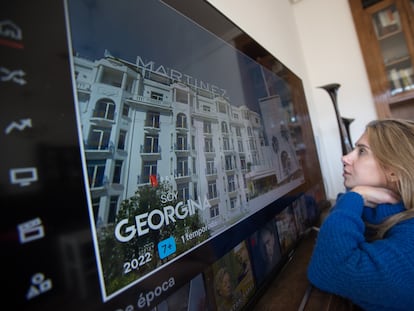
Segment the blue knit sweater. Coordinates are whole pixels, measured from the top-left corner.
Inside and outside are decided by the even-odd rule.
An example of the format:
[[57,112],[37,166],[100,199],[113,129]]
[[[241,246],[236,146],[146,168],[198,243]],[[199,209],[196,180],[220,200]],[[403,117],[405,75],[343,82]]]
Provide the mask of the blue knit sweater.
[[364,220],[370,223],[380,223],[384,218],[404,210],[403,204],[382,204],[374,208],[363,207],[363,197],[355,192],[348,192],[339,196],[335,206],[322,224],[308,269],[308,278],[313,285],[322,290],[342,296],[349,299],[365,310],[379,311],[406,310],[414,311],[414,219],[405,220],[391,228],[383,239],[372,242],[367,242],[364,236],[365,225]]

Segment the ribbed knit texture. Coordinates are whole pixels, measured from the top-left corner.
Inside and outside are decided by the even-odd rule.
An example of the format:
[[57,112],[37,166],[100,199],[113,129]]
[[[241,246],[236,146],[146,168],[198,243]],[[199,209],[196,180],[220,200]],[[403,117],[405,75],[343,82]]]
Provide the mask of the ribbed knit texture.
[[308,269],[308,278],[313,285],[322,290],[342,296],[349,299],[365,310],[372,311],[414,310],[414,219],[407,220],[395,226],[388,231],[384,239],[373,242],[367,242],[364,236],[365,227],[364,220],[370,223],[380,223],[384,218],[404,210],[403,204],[382,204],[374,208],[363,207],[363,197],[355,192],[349,192],[339,196],[335,206],[322,224]]

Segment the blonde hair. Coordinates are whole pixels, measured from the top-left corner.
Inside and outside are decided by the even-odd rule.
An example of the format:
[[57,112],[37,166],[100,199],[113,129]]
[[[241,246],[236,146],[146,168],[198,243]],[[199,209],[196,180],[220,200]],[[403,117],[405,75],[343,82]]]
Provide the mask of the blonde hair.
[[221,292],[221,290],[223,282],[225,275],[229,275],[231,277],[230,273],[225,267],[221,267],[217,272],[215,276],[215,287],[216,291],[219,296],[223,296]]
[[394,173],[397,178],[397,185],[398,193],[401,197],[406,210],[389,217],[385,221],[378,225],[367,224],[370,229],[374,229],[375,234],[371,239],[381,239],[391,227],[400,222],[407,219],[414,218],[414,121],[399,119],[384,119],[380,120],[374,120],[367,124],[366,129],[367,138],[371,149],[380,166],[384,169],[389,169]]

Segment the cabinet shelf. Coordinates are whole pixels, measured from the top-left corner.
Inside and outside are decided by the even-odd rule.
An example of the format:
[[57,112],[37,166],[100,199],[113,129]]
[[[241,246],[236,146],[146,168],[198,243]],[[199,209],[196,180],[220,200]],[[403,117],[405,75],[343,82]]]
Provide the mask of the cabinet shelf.
[[379,41],[385,40],[389,38],[397,35],[402,33],[401,29],[397,29],[399,30],[391,31],[381,36],[379,36],[377,37]]
[[374,1],[358,0],[348,0],[352,14],[367,72],[373,98],[377,112],[378,118],[399,117],[414,119],[414,0],[378,0]]
[[403,63],[410,60],[410,56],[406,55],[408,56],[405,56],[390,60],[386,63],[385,64],[386,68],[387,67],[393,66],[398,64]]
[[395,106],[403,104],[411,104],[408,102],[409,103],[405,103],[414,97],[414,86],[413,89],[399,94],[394,96],[390,98],[389,105],[391,106]]

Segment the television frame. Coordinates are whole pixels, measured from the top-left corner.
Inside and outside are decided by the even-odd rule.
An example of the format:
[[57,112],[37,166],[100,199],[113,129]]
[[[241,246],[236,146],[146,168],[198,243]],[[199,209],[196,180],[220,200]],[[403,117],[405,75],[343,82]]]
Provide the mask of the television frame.
[[[14,177],[3,170],[2,183],[7,186],[1,192],[1,201],[21,209],[22,213],[12,212],[3,224],[7,231],[2,231],[3,242],[10,233],[20,236],[6,243],[9,254],[5,262],[11,264],[16,254],[18,259],[6,275],[12,279],[12,271],[21,279],[31,280],[30,288],[39,291],[40,284],[44,284],[44,293],[28,297],[27,285],[14,284],[11,288],[20,294],[13,303],[45,310],[49,297],[57,306],[63,303],[69,309],[97,305],[99,310],[125,309],[136,305],[140,297],[146,297],[145,307],[151,308],[171,295],[175,289],[185,285],[267,223],[269,219],[281,212],[301,196],[308,195],[317,202],[325,198],[321,173],[301,79],[264,48],[206,1],[161,1],[157,4],[199,31],[203,31],[221,48],[233,50],[246,64],[237,64],[244,70],[235,75],[244,82],[242,90],[249,94],[258,86],[266,85],[269,96],[258,98],[257,107],[262,103],[262,114],[274,113],[274,106],[285,114],[282,121],[286,121],[283,135],[279,127],[277,134],[261,127],[263,143],[259,150],[278,150],[286,139],[286,148],[293,146],[292,161],[296,162],[295,176],[279,171],[274,180],[282,181],[285,186],[279,193],[265,190],[257,196],[260,200],[246,194],[247,183],[244,188],[245,202],[259,202],[260,206],[253,211],[222,222],[223,228],[198,241],[197,245],[177,254],[173,252],[159,257],[160,265],[109,292],[105,278],[108,271],[101,267],[106,258],[100,255],[103,248],[99,241],[98,211],[94,202],[97,193],[121,192],[125,189],[107,180],[98,187],[92,188],[88,160],[98,160],[101,152],[106,159],[118,153],[123,160],[126,153],[111,150],[111,146],[93,151],[85,143],[90,133],[83,129],[94,123],[102,127],[114,124],[106,116],[95,115],[93,120],[83,121],[82,96],[94,96],[83,86],[76,67],[96,63],[125,68],[150,76],[162,83],[173,84],[176,90],[186,90],[204,98],[206,103],[223,103],[223,107],[231,107],[231,100],[223,96],[225,88],[199,80],[200,96],[190,83],[184,83],[183,76],[197,78],[178,68],[169,68],[159,61],[159,67],[151,67],[153,55],[148,55],[150,62],[137,55],[136,62],[122,58],[109,48],[100,59],[83,59],[77,55],[78,48],[72,36],[76,36],[76,21],[71,21],[71,3],[77,2],[69,0],[55,3],[49,8],[55,13],[53,19],[56,30],[50,35],[58,40],[54,46],[47,45],[30,27],[37,19],[29,14],[37,11],[40,17],[43,9],[50,4],[46,1],[35,7],[25,3],[21,11],[17,10],[18,4],[10,6],[7,11],[24,31],[18,45],[11,39],[2,46],[26,50],[18,55],[26,64],[35,55],[44,59],[38,64],[26,65],[27,76],[34,80],[28,88],[31,102],[38,104],[32,113],[50,132],[42,138],[36,135],[37,124],[25,132],[35,140],[29,147],[35,150],[36,166],[24,165],[11,158],[6,158],[13,172],[26,171],[34,172],[28,185],[16,182]],[[21,88],[13,85],[7,89],[6,98],[20,103],[28,100]],[[22,254],[30,255],[39,250],[47,251],[52,255],[43,262],[39,258],[26,267]],[[48,89],[53,89],[54,95],[65,94],[67,99],[57,106],[49,96]],[[27,226],[39,233],[38,237],[21,240],[21,234]],[[59,225],[61,216],[53,207],[63,197],[67,197],[66,202],[61,202],[60,209],[66,216],[65,225]],[[5,145],[23,149],[21,142],[8,135]],[[277,273],[292,253],[288,251],[273,272]],[[169,246],[173,235],[157,241],[158,246]],[[153,189],[162,180],[158,177],[145,183]],[[4,129],[19,113],[16,108],[13,116],[3,120]],[[32,202],[48,207],[42,210],[27,208]],[[102,91],[106,98],[113,98],[114,87]],[[254,167],[242,167],[238,158],[239,171],[246,170],[243,174],[254,171]],[[202,117],[212,120],[218,117],[218,113],[207,113]],[[52,136],[53,131],[62,133],[63,142]],[[286,94],[277,94],[280,80]],[[270,135],[278,135],[277,143],[271,144]],[[250,115],[259,116],[261,125],[267,121],[257,112]],[[35,38],[36,43],[44,42],[45,50],[31,41]],[[257,183],[255,187],[266,189],[266,184]],[[194,199],[194,206],[201,205],[203,201]],[[224,171],[220,176],[228,180],[228,173]],[[145,11],[149,15],[157,16],[156,11]],[[57,68],[48,68],[48,63],[57,64]],[[9,229],[16,223],[20,231]],[[41,272],[33,273],[32,267],[36,266]],[[226,158],[225,151],[216,155]],[[137,101],[137,97],[129,99],[131,103]],[[36,30],[49,28],[40,25]],[[154,255],[161,251],[154,248]],[[184,149],[177,152],[193,152]],[[177,182],[172,184],[176,192]],[[76,299],[68,298],[74,293]],[[172,198],[178,199],[174,191]],[[123,199],[133,198],[130,194]],[[39,73],[45,67],[47,71]],[[81,273],[78,279],[75,273]]]

